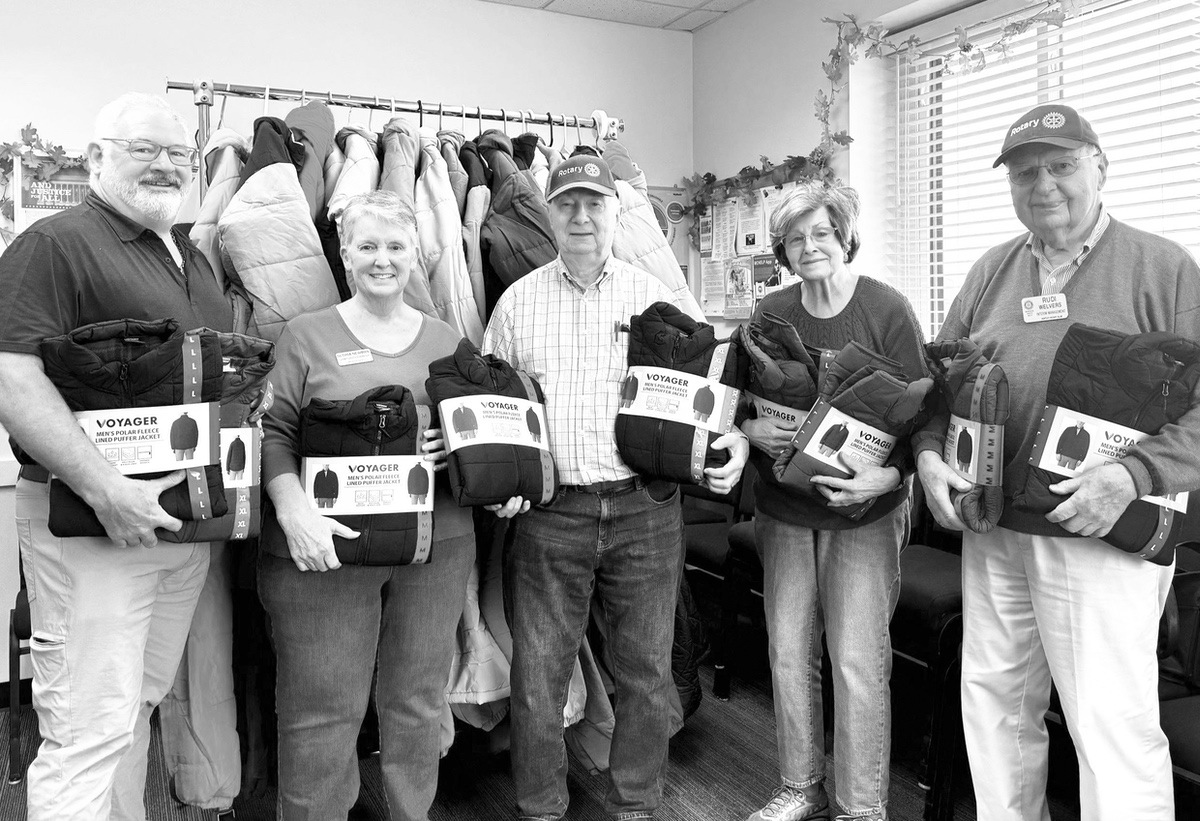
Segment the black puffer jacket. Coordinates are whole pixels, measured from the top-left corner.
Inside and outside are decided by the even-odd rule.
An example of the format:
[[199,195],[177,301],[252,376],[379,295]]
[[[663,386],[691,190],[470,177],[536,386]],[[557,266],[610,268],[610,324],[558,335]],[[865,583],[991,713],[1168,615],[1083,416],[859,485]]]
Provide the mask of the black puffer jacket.
[[[514,496],[522,496],[536,504],[549,503],[557,489],[559,478],[549,449],[528,445],[498,443],[464,444],[447,455],[447,463],[451,489],[457,503],[463,507],[502,503]],[[516,397],[544,405],[545,399],[541,387],[530,377],[498,357],[482,354],[470,340],[463,338],[452,355],[432,361],[425,387],[431,399],[440,410],[442,418],[452,417],[473,428],[476,424],[474,414],[466,407],[461,414],[451,400],[469,396]],[[526,422],[532,435],[541,438],[541,428],[534,414],[532,425]]]
[[[1047,385],[1047,403],[1150,434],[1175,421],[1191,408],[1192,398],[1200,378],[1200,344],[1166,332],[1149,332],[1129,335],[1076,323],[1067,330],[1055,355]],[[1139,499],[1130,504],[1103,540],[1121,549],[1163,566],[1173,562],[1174,547],[1179,539],[1183,516],[1164,507]],[[1024,490],[1013,498],[1014,508],[1031,512],[1046,513],[1058,506],[1065,498],[1048,490],[1049,485],[1064,481],[1064,476],[1035,467],[1047,442],[1050,416],[1047,412],[1030,457],[1030,468]]]
[[[741,383],[746,366],[740,346],[733,340],[717,340],[712,326],[696,321],[668,302],[656,302],[640,314],[631,318],[628,365],[654,367],[707,377],[733,389]],[[615,436],[618,450],[626,465],[648,478],[691,484],[701,484],[705,467],[720,467],[727,459],[727,452],[711,450],[710,444],[721,435],[708,430],[706,425],[660,419],[620,412],[616,418]],[[691,400],[694,420],[703,422],[714,410],[698,391],[698,397]],[[720,425],[726,430],[732,429],[734,407]],[[724,413],[726,409],[720,406],[715,412]]]
[[[72,411],[185,403],[185,399],[220,402],[220,429],[256,427],[271,401],[268,375],[274,364],[274,344],[252,336],[201,329],[181,333],[173,320],[150,322],[122,320],[85,327],[43,343],[43,358],[48,376],[57,384]],[[179,531],[157,530],[160,540],[172,543],[240,539],[258,535],[260,519],[261,490],[255,477],[251,486],[225,489],[219,463],[200,469],[189,469],[187,481],[160,494],[160,503],[168,513],[185,522]],[[65,482],[51,480],[49,529],[57,536],[103,536],[106,532],[93,511]],[[189,336],[200,351],[198,390],[188,391],[183,378],[183,350]],[[212,499],[210,516],[195,517],[194,497]],[[152,478],[166,474],[150,472],[137,478]]]
[[[810,481],[815,475],[849,475],[806,453],[805,448],[813,438],[827,414],[826,406],[833,408],[858,422],[900,439],[883,464],[898,467],[902,475],[906,473],[911,456],[905,440],[918,422],[926,394],[933,388],[933,380],[926,376],[914,380],[905,373],[901,363],[868,349],[857,342],[851,342],[834,356],[820,382],[819,398],[798,432],[793,444],[786,448],[773,467],[773,473],[779,484],[793,492],[807,494],[823,502],[824,498]],[[876,500],[871,500],[855,505],[825,507],[850,519],[859,519]],[[836,442],[819,442],[828,449],[838,450],[845,441],[843,436],[835,449],[830,447]]]
[[950,413],[963,419],[991,426],[1001,426],[996,436],[987,442],[972,443],[965,428],[959,432],[956,461],[962,464],[970,464],[973,449],[987,465],[994,465],[994,484],[977,484],[967,492],[952,491],[951,496],[955,509],[961,520],[975,533],[987,533],[998,523],[1003,507],[1003,491],[1000,474],[1003,458],[1003,426],[1008,419],[1009,393],[1006,375],[999,365],[988,361],[976,344],[966,338],[953,341],[928,343],[925,347],[927,359]]
[[[332,401],[314,397],[301,411],[299,425],[299,450],[302,457],[405,456],[420,454],[425,431],[431,425],[431,412],[427,406],[415,404],[410,390],[401,386],[378,386],[351,400]],[[358,538],[333,537],[336,554],[342,563],[361,565],[402,565],[429,562],[432,547],[433,513],[419,512],[336,516],[336,520],[360,533]],[[264,529],[264,539],[279,539],[272,553],[286,555],[286,537],[276,523]],[[422,489],[406,476],[405,489],[410,493]]]

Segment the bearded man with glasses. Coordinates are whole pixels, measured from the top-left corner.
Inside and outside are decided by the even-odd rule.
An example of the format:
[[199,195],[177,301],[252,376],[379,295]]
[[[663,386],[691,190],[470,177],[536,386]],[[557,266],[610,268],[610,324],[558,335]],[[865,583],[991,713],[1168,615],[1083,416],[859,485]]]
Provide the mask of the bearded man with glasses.
[[1004,439],[1004,509],[998,526],[986,534],[971,533],[954,511],[948,492],[971,487],[941,460],[946,414],[913,437],[919,472],[932,513],[942,526],[963,532],[963,717],[980,820],[1049,821],[1046,797],[1048,742],[1045,720],[1053,678],[1078,755],[1082,819],[1175,819],[1171,763],[1167,740],[1159,726],[1156,647],[1158,627],[1173,571],[1107,545],[1101,539],[1135,498],[1200,487],[1200,412],[1194,410],[1131,450],[1126,457],[1050,486],[1063,501],[1046,515],[1014,509],[1011,499],[1025,484],[1029,458],[1046,401],[1047,380],[1060,340],[1075,321],[1124,333],[1162,331],[1200,340],[1200,270],[1188,251],[1173,242],[1130,226],[1109,215],[1100,201],[1109,166],[1094,128],[1072,108],[1055,102],[1030,109],[1009,128],[994,166],[1006,165],[1014,211],[1028,231],[991,249],[973,266],[939,333],[939,341],[970,337],[1007,375],[1011,399]]
[[[82,204],[39,221],[20,234],[0,259],[0,421],[35,464],[22,467],[16,488],[16,520],[32,618],[33,699],[43,741],[28,771],[28,820],[86,819],[143,820],[150,714],[173,683],[209,563],[209,543],[159,543],[155,528],[178,531],[182,524],[159,506],[160,493],[184,479],[183,470],[159,479],[137,480],[120,475],[86,436],[43,369],[39,351],[42,341],[91,323],[128,318],[143,320],[176,319],[184,329],[204,327],[227,332],[234,330],[233,310],[206,259],[173,223],[192,180],[196,151],[190,144],[182,118],[160,98],[129,93],[101,109],[88,151],[91,190]],[[48,482],[50,472],[65,482],[96,511],[108,538],[57,538],[48,531]]]

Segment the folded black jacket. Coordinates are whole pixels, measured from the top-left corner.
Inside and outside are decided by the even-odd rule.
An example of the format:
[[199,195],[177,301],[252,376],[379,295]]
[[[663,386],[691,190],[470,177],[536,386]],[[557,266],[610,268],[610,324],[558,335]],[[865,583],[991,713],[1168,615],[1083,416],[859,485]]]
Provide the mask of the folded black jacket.
[[[717,340],[713,326],[698,322],[668,302],[656,302],[639,315],[631,317],[628,365],[655,367],[706,377],[732,388],[741,385],[746,366],[744,355],[735,340]],[[727,452],[711,450],[711,443],[720,436],[702,425],[622,413],[617,416],[615,430],[617,448],[624,462],[632,469],[648,478],[688,484],[699,484],[704,480],[703,468],[723,466],[727,460]],[[693,401],[694,421],[704,422],[713,409],[708,397],[698,395]]]
[[[431,425],[431,408],[415,403],[409,389],[396,385],[376,387],[351,400],[329,400],[314,397],[301,411],[299,425],[299,452],[302,457],[407,456],[420,454],[425,432]],[[360,565],[400,565],[429,562],[432,550],[433,512],[417,512],[335,516],[336,520],[358,532],[358,538],[333,537],[336,555],[342,563]],[[277,555],[287,555],[286,536],[275,521],[263,530],[264,547]],[[413,484],[410,476],[406,489],[413,496],[430,490]]]
[[[928,363],[950,412],[958,417],[983,424],[1003,426],[1007,422],[1009,403],[1008,383],[1003,369],[997,364],[989,362],[977,345],[966,337],[952,341],[928,343],[925,348]],[[974,533],[987,533],[998,523],[1003,507],[1003,489],[998,480],[994,485],[976,485],[966,492],[952,491],[951,498],[958,516]],[[972,441],[964,429],[959,435],[955,459],[962,465],[970,464],[974,450],[984,444]],[[1001,468],[1002,454],[998,454],[997,471]]]
[[[1151,434],[1178,419],[1191,408],[1193,393],[1200,379],[1200,344],[1166,332],[1126,334],[1075,323],[1068,330],[1057,349],[1047,385],[1047,403]],[[1180,537],[1183,515],[1164,507],[1139,499],[1130,504],[1103,540],[1121,549],[1163,566],[1172,563],[1175,545]],[[1065,478],[1035,466],[1047,444],[1041,434],[1034,443],[1025,489],[1013,498],[1014,508],[1047,514],[1066,498],[1047,489]],[[1083,438],[1077,434],[1065,443],[1064,458],[1077,459],[1087,455],[1079,449]]]
[[[463,507],[502,503],[514,496],[521,496],[537,504],[549,503],[557,490],[558,476],[550,451],[532,446],[501,443],[464,444],[447,455],[448,473],[452,492],[457,503]],[[470,340],[463,338],[452,355],[435,360],[430,365],[425,388],[434,404],[467,396],[488,396],[515,397],[543,404],[546,398],[535,380],[497,356],[482,354]],[[475,415],[468,407],[451,411],[452,424],[458,432],[476,428]],[[532,434],[541,437],[540,423],[531,408],[532,421],[526,420]]]
[[[185,399],[220,402],[220,428],[239,428],[256,423],[269,406],[268,374],[274,364],[274,344],[255,337],[206,329],[181,332],[173,320],[149,322],[120,320],[90,325],[43,343],[42,350],[46,371],[72,410],[97,410],[185,403]],[[188,470],[188,480],[163,492],[159,500],[165,511],[184,522],[180,531],[156,530],[159,540],[175,543],[249,538],[259,533],[260,487],[224,488],[220,464]],[[49,528],[56,536],[103,536],[107,534],[94,512],[66,483],[51,479]],[[183,348],[186,336],[194,336],[200,349],[200,390],[187,392],[183,375]],[[208,516],[196,516],[195,496],[212,500]],[[148,479],[167,474],[158,472],[135,476]],[[191,439],[174,445],[195,444]]]
[[[919,420],[926,394],[933,388],[933,380],[927,377],[911,380],[899,362],[868,349],[856,342],[850,342],[834,356],[820,382],[818,402],[797,433],[800,440],[810,428],[815,430],[820,420],[818,412],[823,402],[861,423],[900,439],[884,464],[898,467],[903,475],[906,471],[904,464],[908,451],[904,441]],[[876,500],[871,500],[855,505],[831,506],[810,481],[814,475],[835,475],[827,464],[810,456],[794,446],[786,448],[773,467],[773,473],[779,484],[793,492],[806,494],[822,502],[830,511],[858,520]],[[823,443],[828,449],[835,450],[841,445],[835,441]]]

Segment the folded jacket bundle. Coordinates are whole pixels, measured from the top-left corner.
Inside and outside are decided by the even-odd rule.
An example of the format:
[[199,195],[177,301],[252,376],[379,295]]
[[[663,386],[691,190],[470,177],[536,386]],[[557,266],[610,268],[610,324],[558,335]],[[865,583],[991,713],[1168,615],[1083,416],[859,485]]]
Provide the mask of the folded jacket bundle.
[[975,533],[987,533],[998,523],[1003,507],[1003,491],[1000,474],[1003,458],[1003,426],[1008,419],[1009,397],[1007,378],[999,365],[988,361],[976,344],[966,338],[952,341],[928,343],[925,347],[928,362],[951,414],[964,420],[995,428],[982,427],[981,432],[986,441],[975,441],[967,428],[959,428],[952,461],[965,473],[973,460],[990,472],[986,484],[978,482],[967,492],[951,491],[951,498],[959,518]]
[[[1200,344],[1166,332],[1126,334],[1075,323],[1068,329],[1058,347],[1047,384],[1047,409],[1030,457],[1030,468],[1024,489],[1012,499],[1015,509],[1046,514],[1068,498],[1050,491],[1049,486],[1065,480],[1067,476],[1039,467],[1045,448],[1054,448],[1059,465],[1077,467],[1085,460],[1092,445],[1084,424],[1069,428],[1052,443],[1047,442],[1056,407],[1149,434],[1158,433],[1162,427],[1176,421],[1191,408],[1193,393],[1200,378]],[[1183,516],[1173,510],[1139,498],[1131,503],[1102,540],[1157,564],[1168,565],[1173,561],[1174,547],[1180,538]]]
[[[539,418],[530,407],[525,414],[525,426],[535,444],[486,441],[459,446],[447,454],[448,475],[454,499],[462,507],[502,503],[514,496],[521,496],[536,504],[548,503],[557,491],[558,475],[549,448],[535,446],[544,439]],[[479,423],[470,407],[454,407],[453,400],[469,397],[516,398],[539,404],[546,402],[543,392],[535,380],[496,356],[482,354],[470,340],[463,338],[452,355],[435,360],[430,365],[426,389],[432,401],[440,410],[443,426],[448,424],[458,431],[474,431]]]
[[[736,332],[736,338],[746,356],[748,364],[745,387],[757,416],[773,416],[783,427],[797,427],[818,398],[818,356],[814,357],[813,350],[804,344],[794,326],[774,314],[764,311],[748,324],[739,326]],[[764,480],[773,481],[775,459],[757,448],[751,448],[750,459]]]
[[[727,387],[726,402],[718,408],[714,391],[705,384],[683,402],[678,420],[652,417],[629,412],[623,407],[616,420],[615,435],[618,450],[626,465],[646,478],[689,484],[702,484],[706,467],[721,467],[727,460],[727,452],[711,450],[711,443],[722,435],[709,427],[725,431],[732,429],[738,387],[745,369],[744,355],[734,340],[717,340],[713,326],[695,320],[670,303],[657,302],[630,319],[629,367],[650,367],[705,378]],[[622,406],[631,405],[639,388],[627,377]],[[721,415],[710,424],[709,419],[715,413]]]
[[[792,492],[806,494],[821,501],[828,509],[852,519],[860,519],[874,500],[854,505],[830,506],[810,480],[817,475],[849,475],[849,471],[841,471],[806,451],[815,448],[827,458],[841,450],[849,435],[849,430],[842,421],[825,429],[819,442],[813,443],[812,438],[832,409],[887,436],[900,438],[908,435],[914,427],[926,396],[933,386],[933,380],[927,377],[911,381],[899,362],[870,350],[856,342],[850,342],[834,356],[820,382],[818,399],[791,444],[775,462],[772,471],[778,483]],[[895,464],[899,453],[892,449],[883,464]]]
[[[207,402],[221,402],[219,427],[238,428],[255,423],[270,402],[267,375],[274,363],[274,345],[254,337],[203,329],[182,332],[174,319],[147,321],[125,319],[86,325],[67,334],[45,340],[41,349],[45,372],[72,411],[121,409]],[[167,513],[183,521],[180,531],[157,530],[157,537],[166,542],[211,541],[254,536],[258,529],[259,487],[225,488],[219,463],[187,470],[187,480],[160,493],[159,503]],[[51,479],[49,529],[59,537],[107,535],[94,511],[65,482]],[[196,447],[199,432],[194,418],[183,415],[171,426],[170,447],[185,450]],[[148,479],[163,476],[166,472],[135,474],[134,478]]]
[[[315,397],[301,410],[298,435],[300,456],[308,458],[421,455],[425,432],[431,425],[432,414],[428,406],[416,404],[410,391],[399,384],[374,387],[351,400],[330,400]],[[400,565],[426,563],[432,556],[433,514],[429,511],[414,512],[338,515],[334,519],[359,533],[358,538],[333,537],[336,555],[342,563],[360,565]],[[405,491],[414,497],[429,494],[428,476],[422,468],[415,468],[407,478]],[[286,552],[286,539],[281,528],[273,527],[266,531],[263,538],[280,540],[278,548]]]

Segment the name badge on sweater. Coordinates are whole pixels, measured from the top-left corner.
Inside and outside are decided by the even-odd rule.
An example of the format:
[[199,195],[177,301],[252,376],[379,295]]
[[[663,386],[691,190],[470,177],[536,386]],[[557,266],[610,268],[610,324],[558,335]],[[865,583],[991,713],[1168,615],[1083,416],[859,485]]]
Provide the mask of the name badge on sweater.
[[340,352],[336,352],[336,359],[339,366],[344,366],[372,362],[373,358],[371,351],[365,348],[357,350]]
[[1068,318],[1068,311],[1066,297],[1061,293],[1022,298],[1021,306],[1024,322],[1031,323],[1063,319]]

